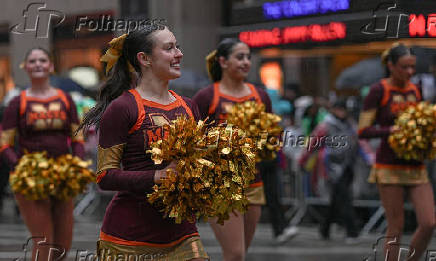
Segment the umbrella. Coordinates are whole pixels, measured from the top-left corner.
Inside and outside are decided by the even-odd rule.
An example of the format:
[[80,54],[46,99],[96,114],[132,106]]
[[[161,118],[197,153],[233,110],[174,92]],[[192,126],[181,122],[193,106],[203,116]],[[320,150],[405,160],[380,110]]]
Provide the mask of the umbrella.
[[370,85],[382,79],[385,75],[385,69],[381,63],[380,57],[375,57],[377,58],[372,58],[363,60],[359,62],[344,70],[338,77],[336,81],[336,88],[340,89],[351,88],[359,88],[365,86]]
[[66,77],[54,76],[55,75],[51,76],[50,77],[50,83],[51,85],[64,91],[69,93],[72,92],[78,92],[82,94],[86,93],[86,91],[82,86],[71,79]]
[[[370,85],[378,81],[385,76],[385,69],[381,62],[380,57],[375,57],[377,58],[372,58],[363,60],[344,70],[338,77],[336,81],[336,88],[340,89],[351,88],[359,88]],[[436,49],[425,48],[417,46],[411,48],[417,59],[416,68],[416,73],[429,73],[429,68],[436,56]]]

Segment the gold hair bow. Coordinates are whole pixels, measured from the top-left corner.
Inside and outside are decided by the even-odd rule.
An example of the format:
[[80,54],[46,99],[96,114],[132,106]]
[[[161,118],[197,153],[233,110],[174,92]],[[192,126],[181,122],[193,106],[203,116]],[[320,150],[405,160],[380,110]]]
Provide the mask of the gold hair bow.
[[[114,65],[115,65],[122,53],[123,45],[127,36],[127,34],[123,34],[123,35],[113,39],[109,42],[109,48],[106,52],[100,59],[101,62],[105,62],[107,63],[106,68],[106,72],[107,74]],[[128,62],[129,71],[131,72],[135,72],[135,70],[133,66]]]
[[212,79],[211,72],[212,67],[216,59],[217,50],[216,49],[214,50],[206,56],[206,68],[210,78]]

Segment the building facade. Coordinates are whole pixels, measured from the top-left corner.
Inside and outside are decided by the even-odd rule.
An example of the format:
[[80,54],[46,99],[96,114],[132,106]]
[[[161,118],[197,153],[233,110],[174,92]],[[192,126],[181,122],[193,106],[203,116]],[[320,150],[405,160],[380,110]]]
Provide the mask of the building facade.
[[[254,68],[250,77],[250,81],[273,85],[269,87],[282,89],[288,86],[299,86],[302,95],[327,96],[330,91],[336,89],[336,79],[346,68],[360,61],[377,56],[394,42],[399,41],[411,46],[419,46],[427,49],[436,48],[436,1],[404,0],[387,1],[375,0],[258,0],[229,1],[228,19],[220,37],[238,37],[252,48]],[[428,70],[428,65],[420,66],[428,61],[418,58],[419,70]],[[363,86],[347,86],[356,89]],[[271,75],[266,78],[262,75]]]
[[182,70],[192,74],[197,74],[206,77],[204,57],[214,48],[219,38],[219,31],[221,24],[221,1],[175,0],[48,0],[41,2],[22,0],[3,0],[0,15],[0,100],[6,92],[15,86],[24,87],[29,83],[27,76],[19,65],[23,61],[26,51],[33,47],[39,46],[47,49],[53,53],[56,74],[67,77],[71,76],[87,87],[95,89],[104,77],[103,68],[98,58],[104,53],[108,43],[113,37],[134,29],[135,25],[152,18],[166,19],[183,49],[184,56],[182,64]]

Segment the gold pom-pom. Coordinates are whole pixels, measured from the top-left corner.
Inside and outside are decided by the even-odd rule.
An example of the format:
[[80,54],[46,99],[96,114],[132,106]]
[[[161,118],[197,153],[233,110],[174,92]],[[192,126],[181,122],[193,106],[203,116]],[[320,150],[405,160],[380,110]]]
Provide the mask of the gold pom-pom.
[[177,161],[176,172],[168,169],[166,178],[160,184],[153,187],[153,192],[147,195],[149,202],[153,204],[161,210],[166,217],[175,218],[175,223],[180,223],[185,220],[195,223],[195,219],[206,212],[207,213],[212,205],[213,199],[208,186],[212,182],[202,173],[213,166],[213,163],[208,161],[204,158],[206,151],[199,149],[197,144],[204,144],[204,138],[205,126],[203,122],[196,123],[196,122],[183,116],[178,118],[170,125],[165,125],[163,128],[166,138],[152,143],[151,150],[146,151],[151,154],[151,156],[156,165],[165,162]]
[[51,196],[64,200],[74,197],[85,190],[87,184],[94,181],[94,176],[92,171],[87,168],[91,162],[86,162],[77,157],[70,155],[62,155],[56,159],[52,158],[48,158],[46,152],[33,152],[31,153],[25,153],[20,160],[14,171],[10,176],[10,183],[13,191],[23,195],[30,200],[38,200],[45,199]]
[[27,200],[39,200],[48,198],[51,189],[54,187],[52,178],[53,174],[52,166],[55,164],[53,159],[47,159],[47,152],[34,152],[32,153],[25,153],[21,158],[13,173],[11,173],[9,180],[11,187],[14,192],[22,194]]
[[95,181],[95,177],[94,172],[89,169],[88,166],[91,165],[91,161],[82,161],[79,157],[68,154],[67,155],[63,155],[57,158],[55,168],[55,174],[54,181],[57,183],[53,190],[51,190],[51,194],[57,198],[62,200],[66,200],[74,197],[84,192],[88,184]]
[[207,134],[210,151],[206,157],[216,164],[215,167],[209,175],[213,177],[214,199],[213,212],[208,216],[213,217],[217,217],[217,223],[222,224],[231,217],[228,214],[236,210],[242,213],[246,212],[248,204],[248,199],[245,191],[255,177],[256,149],[253,140],[248,137],[244,131],[232,125],[212,127]]
[[176,170],[167,170],[167,176],[161,184],[153,186],[153,192],[147,195],[149,201],[161,210],[166,217],[174,218],[176,223],[180,223],[185,220],[193,223],[198,218],[218,217],[220,223],[229,217],[229,212],[236,210],[245,211],[248,201],[244,193],[244,189],[254,177],[254,156],[253,145],[248,138],[245,138],[242,132],[230,127],[225,128],[216,127],[208,130],[203,121],[197,123],[192,119],[181,116],[170,124],[164,126],[165,139],[152,143],[149,152],[155,164],[173,161],[177,162]]
[[279,141],[282,130],[279,124],[281,120],[281,117],[275,114],[265,112],[265,106],[254,101],[247,101],[247,102],[235,104],[228,115],[227,122],[240,128],[246,132],[247,136],[257,141],[258,154],[257,161],[272,159],[276,158],[276,152],[280,150]]
[[388,141],[391,147],[399,158],[410,160],[417,160],[422,161],[426,159],[433,159],[436,155],[436,141],[435,137],[436,125],[436,107],[426,102],[421,102],[415,105],[411,105],[401,113],[399,115],[395,122],[395,129],[398,129],[388,137]]

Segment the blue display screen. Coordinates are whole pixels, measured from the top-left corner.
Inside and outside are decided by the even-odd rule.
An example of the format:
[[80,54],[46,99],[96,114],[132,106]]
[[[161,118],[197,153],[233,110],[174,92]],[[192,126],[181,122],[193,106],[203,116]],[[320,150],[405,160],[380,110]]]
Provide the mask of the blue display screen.
[[349,9],[350,5],[350,0],[285,0],[283,1],[271,2],[267,2],[263,4],[263,11],[265,19],[277,19],[290,18],[300,16],[320,14],[335,12],[341,11]]

